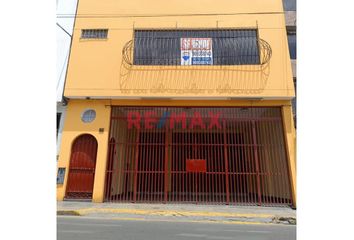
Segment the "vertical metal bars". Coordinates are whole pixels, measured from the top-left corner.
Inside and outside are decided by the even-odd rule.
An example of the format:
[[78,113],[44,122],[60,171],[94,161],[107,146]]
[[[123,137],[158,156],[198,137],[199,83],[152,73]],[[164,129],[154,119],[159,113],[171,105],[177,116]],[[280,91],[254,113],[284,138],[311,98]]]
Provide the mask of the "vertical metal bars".
[[216,29],[212,30],[135,30],[134,35],[134,65],[181,65],[181,38],[212,38],[213,58],[213,65],[239,65],[260,64],[260,52],[259,47],[260,41],[257,37],[257,29],[231,29],[225,30]]
[[106,180],[105,200],[111,202],[147,202],[248,205],[288,206],[292,203],[280,108],[245,108],[161,107],[113,107],[111,121],[110,138]]
[[92,198],[94,180],[96,160],[97,150],[97,141],[92,135],[86,134],[78,137],[74,142],[72,146],[67,187],[66,188],[66,194],[65,198],[70,199],[88,199]]

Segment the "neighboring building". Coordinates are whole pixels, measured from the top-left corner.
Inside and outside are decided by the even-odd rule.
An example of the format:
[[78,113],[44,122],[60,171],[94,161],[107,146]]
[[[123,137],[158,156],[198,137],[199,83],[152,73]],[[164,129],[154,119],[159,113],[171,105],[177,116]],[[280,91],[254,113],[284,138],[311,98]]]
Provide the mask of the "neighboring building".
[[65,77],[67,62],[67,57],[69,53],[70,38],[67,34],[63,32],[63,30],[58,27],[57,32],[58,39],[57,48],[58,57],[59,61],[58,62],[57,75],[56,96],[57,120],[56,124],[57,150],[57,158],[59,157],[59,153],[62,133],[63,129],[64,122],[66,109],[66,102],[63,96]]
[[[57,111],[56,126],[57,148],[56,155],[57,153],[57,159],[59,158],[59,154],[61,141],[62,132],[63,130],[66,111],[66,106],[67,102],[63,96],[66,74],[67,67],[69,54],[70,50],[71,37],[73,29],[74,18],[62,18],[57,20],[57,66],[58,64],[57,71],[56,98],[56,105]],[[75,14],[77,2],[74,0],[62,0],[57,2],[57,13]]]
[[282,0],[233,0],[206,1],[202,0],[150,0],[108,0],[102,1],[80,0],[74,30],[64,95],[68,101],[57,172],[63,175],[57,187],[57,199],[91,199],[95,202],[175,202],[289,206],[296,207],[296,182],[295,131],[291,103],[295,95]]

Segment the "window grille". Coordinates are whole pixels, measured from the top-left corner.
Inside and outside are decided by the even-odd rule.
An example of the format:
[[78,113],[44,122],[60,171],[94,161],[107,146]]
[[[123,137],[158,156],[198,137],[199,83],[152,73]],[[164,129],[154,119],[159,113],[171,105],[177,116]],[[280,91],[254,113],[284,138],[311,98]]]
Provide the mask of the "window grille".
[[212,39],[212,65],[253,65],[260,64],[260,59],[258,35],[256,29],[230,29],[226,30],[135,30],[134,42],[133,65],[181,65],[181,38],[205,38]]
[[[175,107],[112,107],[109,143],[108,149],[105,185],[105,202],[173,203],[218,204],[241,205],[282,206],[292,206],[292,200],[288,169],[281,108],[274,107],[222,108],[213,107],[207,108],[191,106],[187,108]],[[219,127],[212,125],[210,115],[218,115]],[[150,113],[156,121],[145,124],[146,113]],[[201,126],[191,125],[196,115],[200,120]],[[133,118],[136,124],[128,126]],[[176,116],[186,116],[180,118]]]
[[108,35],[108,29],[83,29],[82,31],[81,38],[86,39],[106,39]]

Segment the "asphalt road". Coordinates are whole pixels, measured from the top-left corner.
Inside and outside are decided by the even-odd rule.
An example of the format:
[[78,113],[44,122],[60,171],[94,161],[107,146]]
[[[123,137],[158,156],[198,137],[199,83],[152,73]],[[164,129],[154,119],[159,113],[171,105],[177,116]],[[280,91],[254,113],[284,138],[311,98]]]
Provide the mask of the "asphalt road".
[[58,240],[133,240],[199,240],[201,239],[230,240],[296,240],[296,226],[284,225],[259,225],[231,224],[207,223],[155,221],[104,219],[82,217],[58,216],[57,221],[57,232]]

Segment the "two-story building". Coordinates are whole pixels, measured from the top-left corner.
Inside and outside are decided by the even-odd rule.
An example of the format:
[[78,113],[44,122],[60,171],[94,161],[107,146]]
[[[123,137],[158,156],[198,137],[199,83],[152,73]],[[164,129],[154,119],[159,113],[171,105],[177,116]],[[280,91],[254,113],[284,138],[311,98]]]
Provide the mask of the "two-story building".
[[292,100],[295,95],[282,0],[233,0],[178,0],[128,0],[79,0],[75,22],[64,95],[68,101],[57,171],[64,175],[57,187],[57,199],[88,199],[97,202],[136,202],[226,204],[278,206],[296,206],[296,182],[295,131],[292,112]]

